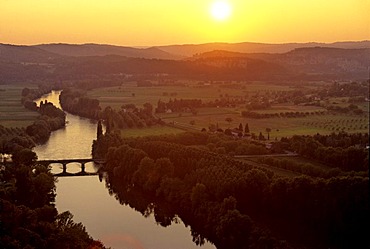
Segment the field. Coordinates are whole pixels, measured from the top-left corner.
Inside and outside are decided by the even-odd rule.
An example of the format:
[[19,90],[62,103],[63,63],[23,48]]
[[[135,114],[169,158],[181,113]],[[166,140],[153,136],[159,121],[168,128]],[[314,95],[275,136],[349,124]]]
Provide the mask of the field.
[[246,159],[238,159],[239,161],[248,163],[249,164],[257,167],[264,168],[270,170],[274,172],[274,174],[284,177],[296,177],[301,175],[300,173],[294,172],[290,170],[283,169],[275,167],[265,164],[258,162],[258,159],[254,158],[250,158]]
[[[317,133],[324,134],[329,134],[333,132],[345,131],[350,133],[357,132],[368,132],[368,119],[361,117],[341,115],[315,115],[297,118],[270,118],[260,119],[244,118],[237,111],[230,109],[229,110],[225,109],[218,113],[216,112],[212,114],[206,111],[203,113],[201,108],[196,116],[191,114],[179,116],[171,115],[164,116],[160,115],[164,121],[171,122],[175,122],[175,124],[189,126],[191,122],[196,130],[197,129],[207,128],[212,124],[217,124],[219,128],[225,129],[238,127],[241,122],[244,126],[247,122],[251,133],[255,133],[257,135],[261,132],[266,135],[265,128],[271,128],[270,139],[278,138],[295,135],[312,135]],[[225,119],[227,117],[232,118],[232,122],[228,123]]]
[[[333,173],[333,168],[314,160],[306,158],[299,156],[287,156],[275,155],[277,156],[270,155],[265,156],[256,156],[245,158],[237,159],[243,161],[256,166],[271,170],[277,175],[287,177],[293,177],[301,175],[309,175],[313,177],[323,177],[323,175]],[[281,166],[279,167],[263,163],[263,158],[268,158],[270,157],[281,162],[284,161],[288,166],[283,167]],[[335,172],[340,172],[340,170],[336,168]],[[368,173],[362,172],[366,175]],[[341,174],[345,174],[343,171]]]
[[154,126],[156,127],[147,128],[127,129],[121,130],[121,134],[123,138],[132,137],[152,136],[167,134],[175,134],[183,132],[183,130],[171,127],[163,126]]
[[[265,114],[292,112],[299,112],[309,114],[304,117],[277,117],[257,119],[244,117],[240,114],[247,109],[242,105],[231,107],[207,108],[199,108],[196,115],[189,112],[155,114],[165,122],[174,124],[175,127],[192,130],[200,130],[214,125],[222,129],[233,128],[238,127],[240,123],[244,126],[248,123],[251,132],[257,135],[261,132],[267,138],[266,128],[271,128],[270,139],[279,139],[287,136],[298,135],[329,134],[333,132],[345,131],[350,133],[359,132],[368,132],[369,126],[369,115],[338,114],[327,114],[325,107],[296,105],[292,104],[275,104],[268,109],[255,111],[258,113]],[[243,87],[226,88],[223,84],[207,85],[184,81],[181,86],[136,87],[136,83],[128,83],[121,86],[95,89],[88,92],[89,97],[99,99],[101,105],[103,109],[108,106],[118,110],[125,104],[134,104],[140,108],[147,102],[152,104],[156,108],[158,100],[167,102],[171,99],[200,99],[204,102],[209,102],[222,97],[239,98],[249,97],[253,94],[265,91],[289,91],[301,89],[283,85],[277,85],[258,82],[245,84]],[[336,105],[344,107],[347,103],[348,98],[332,98],[327,101],[331,105]],[[364,102],[359,104],[359,108],[368,113],[368,103]],[[306,89],[312,87],[308,85]],[[229,118],[229,122],[224,119]]]
[[263,83],[253,83],[245,85],[243,88],[225,88],[219,85],[199,85],[194,82],[184,81],[179,82],[185,86],[167,86],[145,87],[137,87],[135,83],[125,83],[124,85],[117,87],[111,87],[94,89],[88,92],[88,96],[92,98],[96,98],[100,101],[102,108],[109,106],[120,109],[123,104],[134,104],[139,107],[141,107],[147,102],[156,105],[159,99],[167,103],[171,99],[201,99],[204,101],[209,101],[214,100],[222,96],[235,97],[243,97],[249,94],[267,89],[273,91],[286,91],[292,88],[288,86],[270,85]]
[[38,117],[38,113],[25,109],[21,103],[21,92],[24,86],[20,86],[0,85],[0,124],[6,127],[25,127],[33,123],[36,119]]

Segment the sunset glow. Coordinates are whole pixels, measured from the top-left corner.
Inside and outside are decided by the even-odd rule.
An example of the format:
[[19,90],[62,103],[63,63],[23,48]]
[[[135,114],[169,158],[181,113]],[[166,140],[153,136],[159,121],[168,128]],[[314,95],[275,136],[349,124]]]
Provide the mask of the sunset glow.
[[368,15],[370,0],[329,0],[325,1],[317,0],[308,1],[272,0],[251,1],[239,0],[230,0],[217,3],[213,0],[200,1],[196,0],[186,0],[172,1],[168,0],[154,1],[145,0],[141,1],[93,0],[66,0],[62,1],[48,0],[0,0],[0,43],[23,44],[32,44],[60,42],[73,43],[104,43],[121,45],[140,46],[192,43],[217,42],[238,42],[249,41],[273,43],[318,41],[323,42],[370,39],[370,21]]

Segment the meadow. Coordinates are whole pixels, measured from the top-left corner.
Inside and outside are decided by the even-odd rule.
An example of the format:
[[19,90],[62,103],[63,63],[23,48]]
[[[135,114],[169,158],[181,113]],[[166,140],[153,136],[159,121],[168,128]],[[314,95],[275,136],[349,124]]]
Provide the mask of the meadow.
[[[244,126],[248,123],[251,132],[257,135],[261,132],[267,138],[266,128],[271,129],[270,136],[271,140],[289,136],[298,135],[329,134],[333,132],[345,131],[350,133],[361,132],[368,132],[369,126],[369,119],[368,115],[358,115],[342,113],[328,113],[325,108],[318,106],[313,106],[295,105],[292,103],[286,103],[282,104],[274,104],[268,109],[254,111],[257,113],[266,114],[293,112],[302,112],[307,114],[306,116],[294,117],[274,117],[257,119],[244,117],[240,114],[246,110],[245,105],[239,105],[232,107],[210,107],[198,108],[196,114],[185,112],[160,113],[155,115],[164,121],[182,129],[197,130],[207,129],[211,126],[216,126],[222,129],[234,128],[239,127],[240,122]],[[203,103],[213,101],[222,97],[235,98],[246,98],[257,93],[262,93],[266,91],[292,91],[294,90],[320,88],[316,85],[309,85],[298,87],[257,82],[250,83],[240,86],[240,84],[231,84],[235,87],[228,87],[224,84],[206,84],[188,81],[178,82],[181,85],[171,86],[139,87],[134,83],[126,83],[120,86],[95,89],[88,91],[88,96],[99,100],[102,108],[109,106],[117,110],[121,109],[121,106],[127,104],[134,104],[140,108],[146,103],[151,103],[155,109],[159,100],[167,102],[171,99],[201,99]],[[342,106],[348,105],[347,98],[332,98],[326,101],[328,104]],[[358,104],[361,109],[368,113],[368,102]],[[167,132],[162,127],[160,132]],[[158,133],[158,128],[152,132]],[[130,130],[126,133],[132,133]]]
[[302,174],[289,170],[276,167],[261,163],[258,158],[250,158],[246,159],[238,159],[238,161],[244,162],[250,165],[257,167],[266,169],[271,171],[275,174],[279,176],[286,177],[296,177],[302,175]]
[[126,83],[120,86],[93,89],[88,92],[89,97],[98,99],[100,101],[102,108],[109,106],[113,108],[121,108],[122,105],[127,104],[134,104],[139,107],[142,107],[144,103],[150,103],[155,106],[159,100],[167,102],[171,99],[201,99],[205,102],[210,101],[224,97],[228,97],[232,98],[237,97],[244,97],[253,93],[266,90],[275,91],[287,91],[292,89],[289,86],[275,85],[259,82],[247,83],[242,87],[228,88],[216,81],[215,85],[200,83],[192,81],[179,81],[174,85],[168,85],[148,87],[138,87],[135,82]]
[[145,128],[137,128],[127,129],[121,130],[121,135],[123,138],[136,137],[153,136],[167,134],[177,134],[183,132],[184,130],[173,127],[163,126],[153,126],[155,127]]
[[[31,124],[36,120],[39,115],[37,112],[31,111],[26,109],[21,103],[21,95],[22,89],[26,86],[22,85],[0,85],[0,124],[6,127],[25,127]],[[27,86],[30,88],[32,86]]]

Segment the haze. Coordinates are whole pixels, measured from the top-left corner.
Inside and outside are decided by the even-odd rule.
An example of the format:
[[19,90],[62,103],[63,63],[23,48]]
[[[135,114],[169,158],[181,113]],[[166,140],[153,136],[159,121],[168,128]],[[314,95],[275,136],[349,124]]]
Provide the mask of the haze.
[[228,0],[233,9],[232,16],[222,22],[217,22],[209,14],[210,5],[215,1],[181,0],[173,1],[167,0],[155,1],[143,0],[139,1],[117,0],[66,0],[62,1],[52,0],[0,0],[0,43],[21,44],[60,43],[100,43],[133,46],[146,46],[172,44],[216,42],[236,42],[249,41],[271,43],[298,42],[327,42],[370,39],[370,20],[368,15],[370,8],[370,0],[326,0],[299,1],[287,0],[262,0],[256,1]]

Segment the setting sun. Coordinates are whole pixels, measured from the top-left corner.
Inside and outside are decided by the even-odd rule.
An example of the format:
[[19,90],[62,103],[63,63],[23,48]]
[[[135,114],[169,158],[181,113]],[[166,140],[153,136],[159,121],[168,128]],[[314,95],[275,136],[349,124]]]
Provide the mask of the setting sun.
[[215,1],[211,6],[211,7],[210,11],[213,18],[220,21],[225,20],[230,17],[232,10],[231,6],[228,2],[224,1]]

